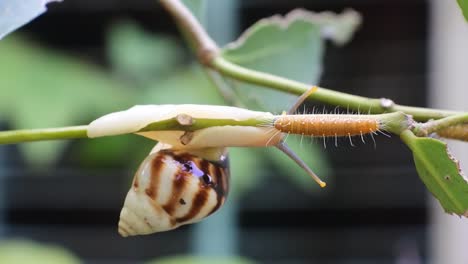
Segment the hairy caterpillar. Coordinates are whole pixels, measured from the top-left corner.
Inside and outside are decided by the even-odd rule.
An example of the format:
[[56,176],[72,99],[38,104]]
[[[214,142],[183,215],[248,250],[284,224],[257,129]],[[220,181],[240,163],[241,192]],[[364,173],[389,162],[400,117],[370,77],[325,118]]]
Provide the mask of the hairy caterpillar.
[[[257,147],[274,146],[284,152],[309,174],[322,188],[326,185],[284,142],[285,134],[292,134],[325,137],[334,137],[372,134],[384,129],[384,125],[373,115],[331,115],[327,114],[293,115],[297,108],[305,99],[318,88],[313,87],[302,95],[288,112],[280,115],[226,106],[196,105],[151,105],[135,106],[125,111],[112,113],[95,120],[89,125],[88,134],[90,138],[119,134],[136,133],[159,142],[137,171],[131,188],[127,195],[120,217],[119,232],[122,236],[145,234],[173,229],[181,225],[197,222],[215,211],[224,203],[228,191],[229,171],[226,165],[227,147]],[[152,123],[175,119],[181,126],[163,130],[146,130]],[[221,125],[212,125],[193,130],[182,129],[198,123],[208,122],[213,119],[218,120]]]

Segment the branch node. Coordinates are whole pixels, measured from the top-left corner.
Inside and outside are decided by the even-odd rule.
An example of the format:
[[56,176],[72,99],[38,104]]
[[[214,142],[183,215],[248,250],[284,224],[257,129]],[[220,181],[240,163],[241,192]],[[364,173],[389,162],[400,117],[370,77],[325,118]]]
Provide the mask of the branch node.
[[386,110],[391,110],[395,105],[394,101],[390,99],[386,98],[381,98],[380,100],[380,104],[383,109]]
[[180,141],[182,145],[186,145],[190,143],[193,138],[194,134],[193,132],[188,131],[186,132],[180,137]]
[[219,54],[218,49],[209,48],[205,47],[202,47],[198,49],[197,54],[197,58],[200,63],[204,66],[209,67],[211,67],[213,61],[218,55]]
[[194,121],[192,117],[190,115],[184,114],[180,114],[176,116],[176,120],[180,125],[185,126],[189,126],[193,125]]

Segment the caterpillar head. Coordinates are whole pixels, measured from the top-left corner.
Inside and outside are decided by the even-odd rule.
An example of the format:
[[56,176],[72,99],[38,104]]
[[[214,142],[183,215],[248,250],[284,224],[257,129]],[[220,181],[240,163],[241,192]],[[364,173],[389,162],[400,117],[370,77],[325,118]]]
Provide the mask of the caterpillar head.
[[123,236],[139,235],[171,230],[183,225],[200,221],[217,210],[224,204],[228,192],[229,176],[228,161],[225,155],[219,155],[218,159],[213,161],[200,157],[197,150],[197,156],[192,152],[163,149],[151,154],[143,161],[135,175],[132,185],[126,197],[118,226],[118,232]]

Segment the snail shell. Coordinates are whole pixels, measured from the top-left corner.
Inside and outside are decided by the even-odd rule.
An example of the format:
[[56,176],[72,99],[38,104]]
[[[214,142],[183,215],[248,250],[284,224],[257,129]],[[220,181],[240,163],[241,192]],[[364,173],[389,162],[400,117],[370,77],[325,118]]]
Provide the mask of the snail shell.
[[139,235],[171,230],[183,225],[199,221],[211,214],[221,207],[225,201],[228,192],[229,174],[226,156],[222,155],[218,161],[210,161],[186,152],[165,149],[151,154],[143,161],[135,175],[132,186],[127,195],[120,216],[118,227],[118,232],[123,236]]

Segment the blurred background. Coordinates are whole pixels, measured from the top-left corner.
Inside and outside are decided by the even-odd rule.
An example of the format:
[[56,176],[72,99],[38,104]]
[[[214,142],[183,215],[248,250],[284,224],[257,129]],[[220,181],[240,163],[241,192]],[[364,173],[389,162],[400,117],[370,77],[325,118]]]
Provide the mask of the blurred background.
[[[0,146],[0,263],[37,263],[42,259],[49,263],[196,263],[251,263],[385,263],[408,264],[439,263],[434,256],[437,246],[433,242],[442,238],[435,230],[450,230],[439,205],[427,202],[429,197],[414,168],[410,152],[397,138],[377,137],[376,149],[370,139],[353,147],[345,139],[336,148],[331,141],[324,149],[322,141],[304,140],[298,149],[312,167],[328,179],[329,185],[322,190],[290,161],[272,149],[235,149],[231,150],[232,191],[226,205],[213,216],[198,224],[182,227],[174,231],[124,239],[117,234],[117,223],[121,207],[135,170],[153,146],[154,142],[135,136],[130,135],[103,139],[32,143]],[[61,3],[50,4],[48,12],[0,41],[0,129],[32,128],[87,124],[98,116],[139,104],[188,103],[209,104],[226,104],[194,60],[173,22],[156,1],[91,0],[66,0]],[[454,3],[441,14],[430,8],[431,3],[423,0],[274,1],[208,0],[205,23],[210,34],[221,45],[231,42],[244,30],[259,19],[276,14],[284,14],[297,7],[318,11],[329,10],[339,12],[349,6],[362,14],[364,22],[350,43],[340,48],[327,42],[320,86],[364,96],[391,98],[400,104],[419,106],[435,105],[462,110],[463,104],[447,106],[447,102],[455,102],[449,91],[437,95],[428,83],[443,83],[447,75],[430,74],[439,70],[431,60],[436,44],[450,50],[448,42],[431,41],[431,36],[443,32],[445,18],[458,17],[455,23],[463,20]],[[283,109],[293,102],[284,102]],[[310,103],[311,108],[323,106]],[[299,141],[291,139],[293,145]]]

